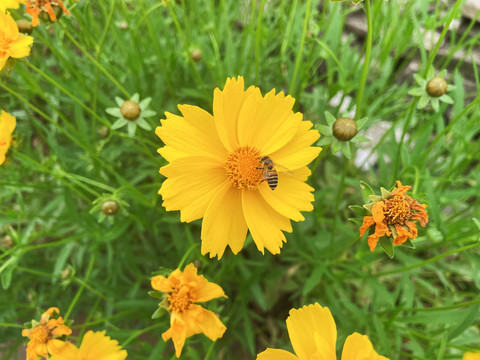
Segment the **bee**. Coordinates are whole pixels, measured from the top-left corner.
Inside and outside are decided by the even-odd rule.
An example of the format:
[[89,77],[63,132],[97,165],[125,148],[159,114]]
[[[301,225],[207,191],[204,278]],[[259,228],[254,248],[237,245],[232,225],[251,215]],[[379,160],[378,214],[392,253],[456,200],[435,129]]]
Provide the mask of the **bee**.
[[262,167],[258,168],[263,170],[263,178],[268,184],[271,190],[275,190],[278,184],[278,172],[276,171],[281,171],[290,175],[292,175],[289,170],[281,166],[282,165],[275,164],[271,158],[267,156],[263,156],[260,160]]

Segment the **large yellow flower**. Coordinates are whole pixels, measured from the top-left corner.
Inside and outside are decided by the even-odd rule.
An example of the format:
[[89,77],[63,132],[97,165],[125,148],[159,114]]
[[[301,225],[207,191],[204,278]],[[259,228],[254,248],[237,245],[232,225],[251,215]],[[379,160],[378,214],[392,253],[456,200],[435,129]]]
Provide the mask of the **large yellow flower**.
[[33,37],[19,33],[18,27],[10,14],[0,10],[0,70],[3,69],[9,57],[16,58],[27,57],[30,53],[30,46],[33,42]]
[[25,0],[0,0],[0,10],[1,12],[5,12],[6,9],[18,9],[20,4],[25,4]]
[[122,350],[117,341],[112,339],[108,336],[105,335],[105,331],[99,332],[94,332],[90,330],[83,336],[82,342],[79,348],[71,343],[67,343],[60,353],[52,356],[49,360],[125,360],[128,354],[127,354],[126,350]]
[[464,354],[462,360],[480,360],[480,352],[467,352],[465,353]]
[[[168,211],[180,210],[182,221],[189,222],[203,217],[201,236],[202,242],[201,253],[221,258],[228,244],[235,255],[242,249],[248,229],[258,249],[263,253],[265,248],[274,254],[280,253],[280,249],[286,240],[283,231],[291,232],[290,220],[304,221],[301,211],[312,211],[313,188],[305,183],[311,171],[306,167],[318,154],[322,148],[309,146],[319,138],[317,130],[310,130],[313,124],[309,121],[303,121],[302,113],[294,113],[292,109],[295,100],[281,92],[275,95],[275,89],[263,96],[258,88],[253,86],[244,91],[244,80],[239,75],[238,79],[228,78],[223,91],[215,88],[213,106],[213,116],[196,106],[178,105],[183,117],[168,113],[155,132],[166,145],[158,151],[170,163],[160,169],[160,173],[167,177],[159,191],[163,199],[163,204]],[[266,157],[274,163],[273,171],[263,171],[261,159]],[[278,187],[274,187],[278,175]]]
[[49,354],[57,354],[61,352],[67,343],[59,339],[62,336],[71,334],[71,329],[65,325],[62,317],[59,317],[59,309],[55,307],[52,307],[42,314],[40,323],[34,320],[32,322],[32,329],[24,329],[21,335],[30,339],[28,343],[26,352],[27,356],[27,360],[37,360],[39,356],[48,358]]
[[[335,348],[337,333],[335,322],[328,308],[316,304],[305,306],[300,309],[290,309],[289,316],[286,321],[288,333],[294,350],[296,355],[284,350],[267,348],[265,351],[257,355],[257,360],[336,360],[336,354]],[[354,333],[345,340],[341,360],[388,360],[388,358],[377,354],[367,336],[358,333]]]
[[0,116],[0,165],[4,164],[6,154],[8,150],[12,143],[12,134],[14,129],[16,125],[16,118],[1,109]]
[[162,338],[166,341],[172,338],[176,352],[176,356],[179,357],[185,342],[186,338],[196,334],[203,333],[209,338],[214,341],[222,337],[226,329],[224,325],[214,313],[195,303],[208,301],[220,297],[227,297],[220,286],[207,280],[201,275],[197,275],[197,269],[192,263],[186,266],[183,273],[178,269],[174,270],[168,278],[160,275],[156,276],[151,279],[152,288],[165,294],[164,301],[158,305],[167,309],[170,313],[170,328],[162,334]]

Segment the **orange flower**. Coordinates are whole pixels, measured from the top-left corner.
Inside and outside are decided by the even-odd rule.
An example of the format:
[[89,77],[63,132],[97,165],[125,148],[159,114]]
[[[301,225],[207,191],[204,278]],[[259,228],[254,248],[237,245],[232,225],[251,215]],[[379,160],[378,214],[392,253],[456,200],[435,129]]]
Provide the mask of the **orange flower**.
[[38,356],[48,358],[50,354],[57,354],[61,352],[66,343],[58,338],[62,336],[71,334],[71,329],[65,325],[61,316],[55,319],[51,318],[54,312],[57,317],[60,314],[59,309],[55,307],[52,307],[42,314],[40,323],[32,319],[32,328],[22,330],[22,336],[27,337],[30,339],[27,346],[27,360],[37,360]]
[[428,221],[428,217],[425,209],[428,205],[420,204],[405,193],[412,188],[409,186],[402,186],[401,182],[397,180],[397,188],[390,192],[381,187],[382,196],[370,195],[372,202],[364,205],[364,208],[370,212],[373,216],[365,216],[359,233],[361,237],[369,227],[375,224],[375,232],[368,237],[368,243],[371,251],[373,252],[380,237],[393,235],[393,244],[398,245],[402,244],[408,239],[415,239],[417,236],[417,229],[414,220],[417,220],[424,228]]
[[6,64],[9,57],[16,58],[27,57],[30,53],[30,46],[33,42],[33,38],[31,36],[27,36],[20,34],[17,26],[10,14],[0,10],[0,70],[3,69]]
[[42,11],[47,12],[52,22],[58,20],[54,10],[52,6],[59,6],[66,14],[70,14],[61,0],[27,0],[26,9],[26,13],[32,15],[32,26],[36,26],[40,24],[38,16]]
[[224,325],[214,313],[195,303],[208,301],[220,297],[227,297],[220,286],[207,280],[201,275],[197,275],[197,269],[192,263],[186,266],[183,273],[178,269],[174,270],[168,278],[160,275],[153,277],[151,281],[152,288],[158,291],[165,293],[165,298],[159,305],[169,311],[171,316],[170,321],[170,328],[162,334],[162,338],[166,341],[172,338],[176,352],[176,356],[179,357],[185,342],[186,338],[199,333],[203,333],[213,341],[222,337],[226,329]]

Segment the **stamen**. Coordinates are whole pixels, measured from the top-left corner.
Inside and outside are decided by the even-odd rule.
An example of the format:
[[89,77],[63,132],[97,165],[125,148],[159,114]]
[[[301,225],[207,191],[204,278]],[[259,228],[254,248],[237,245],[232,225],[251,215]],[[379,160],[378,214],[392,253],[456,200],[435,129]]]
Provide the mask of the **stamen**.
[[411,218],[412,214],[410,206],[408,202],[404,196],[399,195],[395,195],[389,198],[385,203],[384,210],[385,222],[388,224],[399,224],[401,225]]
[[180,313],[188,309],[192,301],[190,294],[190,290],[187,286],[176,287],[173,292],[168,295],[169,306],[169,310]]
[[42,325],[40,325],[32,329],[30,336],[31,341],[39,343],[45,343],[50,339],[51,335],[49,330],[46,326]]
[[234,187],[238,189],[243,189],[256,190],[263,179],[263,174],[260,163],[261,155],[259,151],[248,146],[244,146],[236,149],[228,155],[225,164],[225,170]]

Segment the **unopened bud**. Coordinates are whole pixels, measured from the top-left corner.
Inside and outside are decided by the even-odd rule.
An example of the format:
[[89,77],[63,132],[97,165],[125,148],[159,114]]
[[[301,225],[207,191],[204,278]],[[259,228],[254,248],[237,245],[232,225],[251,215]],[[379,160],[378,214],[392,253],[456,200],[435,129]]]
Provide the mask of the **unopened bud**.
[[102,205],[101,210],[105,215],[109,216],[113,215],[117,213],[119,209],[119,203],[114,200],[106,200]]
[[429,95],[433,97],[440,97],[446,93],[447,89],[447,82],[442,78],[440,77],[436,77],[427,82],[426,90]]
[[358,130],[356,122],[350,118],[338,118],[334,123],[332,128],[333,134],[338,140],[343,141],[348,141],[352,139],[356,135]]
[[[53,3],[51,3],[51,6],[55,15],[57,20],[62,16],[63,12],[62,8],[58,5]],[[40,19],[47,22],[53,22],[53,21],[50,17],[49,13],[46,10],[42,9],[41,10],[38,16],[39,16]]]
[[101,138],[105,139],[108,136],[109,132],[109,128],[106,126],[102,126],[102,127],[98,129],[98,132],[101,137]]
[[192,50],[190,54],[193,61],[197,62],[201,60],[202,58],[202,51],[198,48],[196,48]]
[[10,249],[13,245],[13,240],[10,235],[5,235],[4,237],[0,238],[0,247],[7,249]]
[[126,119],[132,121],[136,120],[140,115],[141,113],[141,109],[138,103],[134,101],[130,100],[128,100],[123,103],[120,109],[121,111],[122,116]]
[[33,26],[32,26],[31,22],[25,19],[21,19],[16,21],[16,24],[20,32],[24,34],[31,34],[33,30]]

